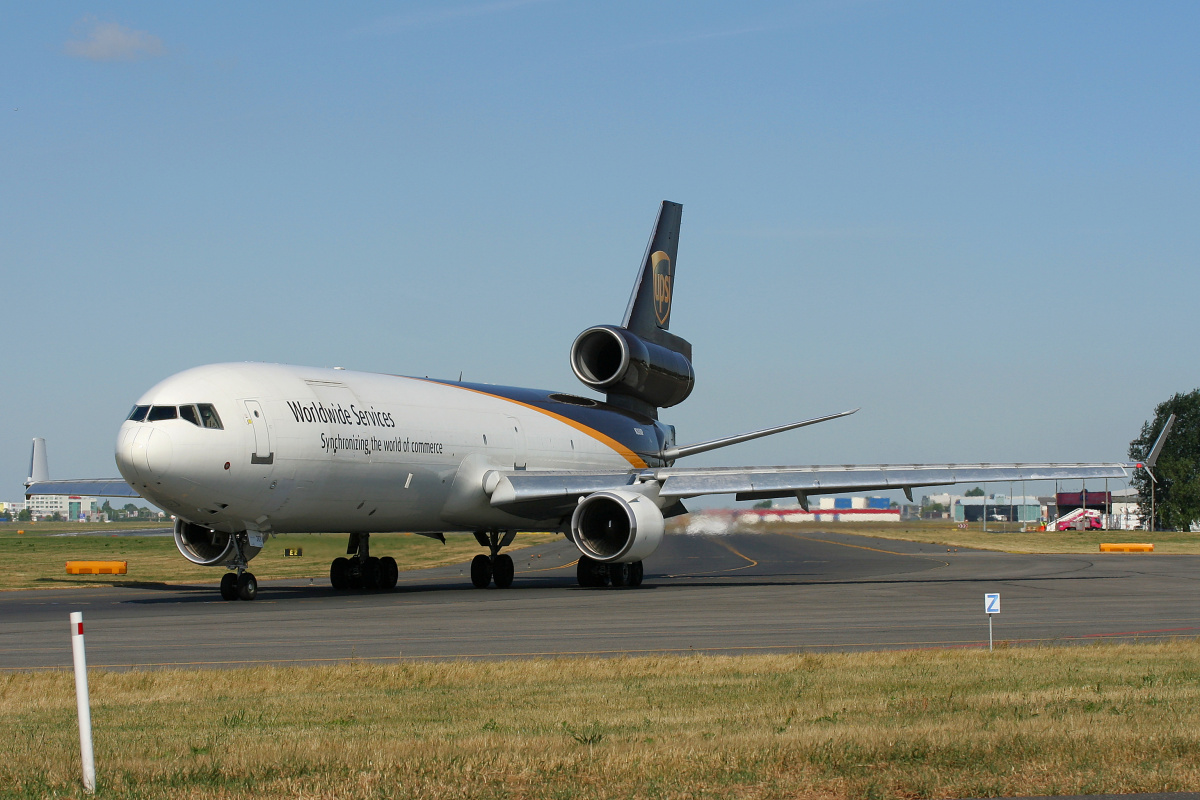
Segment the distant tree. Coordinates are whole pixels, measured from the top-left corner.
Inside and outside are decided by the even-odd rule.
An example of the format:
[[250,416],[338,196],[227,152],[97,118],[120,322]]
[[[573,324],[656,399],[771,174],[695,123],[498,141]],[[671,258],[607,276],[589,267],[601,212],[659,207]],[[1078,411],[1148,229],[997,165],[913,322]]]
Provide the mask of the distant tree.
[[56,522],[61,522],[65,520],[63,516],[59,511],[55,511],[51,517],[49,521]]
[[1157,527],[1185,531],[1191,524],[1200,520],[1200,388],[1185,394],[1179,393],[1155,407],[1154,417],[1143,424],[1140,435],[1129,444],[1129,456],[1136,462],[1146,458],[1170,414],[1174,413],[1177,419],[1165,442],[1154,471],[1157,483],[1152,482],[1145,470],[1135,470],[1132,482],[1138,492],[1140,509],[1144,518],[1149,519],[1151,508],[1151,492],[1154,492],[1154,511]]
[[132,503],[128,503],[123,506],[123,510],[128,514],[132,516],[137,516],[138,512],[138,507]]
[[32,522],[32,512],[28,509],[22,509],[17,516],[17,520],[21,522]]
[[981,497],[985,495],[985,493],[983,489],[977,486],[977,487],[967,491],[964,496],[971,497]]
[[946,507],[942,504],[937,502],[933,502],[921,507],[922,513],[941,513],[946,511]]
[[764,500],[754,504],[753,508],[758,509],[769,509],[773,507],[773,504],[771,500]]

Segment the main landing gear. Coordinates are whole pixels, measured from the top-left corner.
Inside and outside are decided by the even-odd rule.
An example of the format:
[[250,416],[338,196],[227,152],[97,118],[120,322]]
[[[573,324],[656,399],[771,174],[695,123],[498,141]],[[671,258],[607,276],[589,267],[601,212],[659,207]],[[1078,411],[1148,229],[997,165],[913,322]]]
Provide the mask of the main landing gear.
[[330,570],[330,581],[334,589],[340,591],[355,589],[370,591],[390,591],[395,588],[398,578],[398,565],[394,558],[387,556],[380,558],[369,556],[369,533],[351,533],[346,551],[350,558],[340,557],[332,562]]
[[472,584],[477,588],[486,588],[491,582],[499,589],[509,588],[512,584],[515,573],[515,564],[509,555],[500,553],[501,548],[512,543],[517,531],[476,531],[475,536],[480,545],[489,548],[490,555],[479,554],[472,560],[470,569]]
[[242,545],[242,537],[236,534],[233,538],[236,550],[236,558],[229,566],[234,571],[226,573],[222,578],[220,586],[222,600],[231,601],[239,599],[249,601],[256,599],[258,592],[258,584],[255,576],[246,569],[247,563]]
[[641,585],[643,578],[643,563],[639,561],[631,563],[601,563],[587,556],[580,555],[577,568],[577,582],[582,587],[590,588],[607,586],[620,587],[636,587]]

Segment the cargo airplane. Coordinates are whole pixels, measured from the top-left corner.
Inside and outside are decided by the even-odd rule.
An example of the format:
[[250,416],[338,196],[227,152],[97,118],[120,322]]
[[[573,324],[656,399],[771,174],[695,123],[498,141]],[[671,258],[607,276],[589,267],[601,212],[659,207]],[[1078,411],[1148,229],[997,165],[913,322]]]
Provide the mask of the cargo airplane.
[[442,540],[446,532],[472,532],[488,553],[475,556],[469,573],[474,586],[506,588],[514,581],[514,562],[503,550],[520,530],[553,530],[565,534],[578,549],[577,580],[584,587],[640,585],[644,566],[664,537],[664,519],[684,513],[686,498],[733,493],[739,501],[791,497],[807,509],[810,497],[854,491],[900,489],[911,499],[913,488],[968,482],[1130,477],[1131,463],[814,466],[697,468],[676,465],[689,456],[853,414],[847,411],[693,444],[677,444],[675,428],[660,421],[660,410],[684,402],[695,385],[690,344],[670,331],[682,205],[662,202],[621,324],[591,326],[574,338],[569,361],[578,380],[604,397],[323,368],[256,363],[216,364],[189,369],[163,380],[139,398],[116,435],[115,461],[123,480],[49,481],[43,440],[36,440],[26,493],[142,497],[175,516],[174,540],[183,557],[196,564],[226,568],[220,594],[227,600],[256,598],[258,585],[248,566],[270,536],[283,533],[338,532],[348,534],[347,556],[332,561],[329,576],[334,590],[393,590],[398,579],[396,559],[372,554],[371,533],[404,530]]

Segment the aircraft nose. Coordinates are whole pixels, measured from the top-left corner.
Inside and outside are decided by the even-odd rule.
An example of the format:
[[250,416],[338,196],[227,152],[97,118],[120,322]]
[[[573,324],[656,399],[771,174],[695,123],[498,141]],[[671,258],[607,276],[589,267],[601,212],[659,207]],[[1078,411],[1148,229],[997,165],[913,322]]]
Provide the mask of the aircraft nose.
[[118,445],[116,455],[117,465],[122,474],[128,478],[130,473],[138,480],[145,482],[162,479],[171,466],[173,448],[170,435],[164,430],[154,426],[142,424],[127,433]]

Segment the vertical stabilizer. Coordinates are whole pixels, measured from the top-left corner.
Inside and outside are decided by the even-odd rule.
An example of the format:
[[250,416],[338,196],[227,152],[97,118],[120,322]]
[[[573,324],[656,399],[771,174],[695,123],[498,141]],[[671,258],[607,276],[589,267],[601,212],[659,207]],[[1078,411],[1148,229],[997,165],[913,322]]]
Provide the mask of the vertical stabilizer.
[[663,200],[648,243],[623,321],[622,327],[644,339],[671,347],[676,337],[662,335],[669,329],[674,287],[675,268],[681,219],[682,205]]
[[37,482],[49,481],[48,465],[45,438],[37,437],[32,440],[32,445],[29,475],[24,485],[28,486]]

